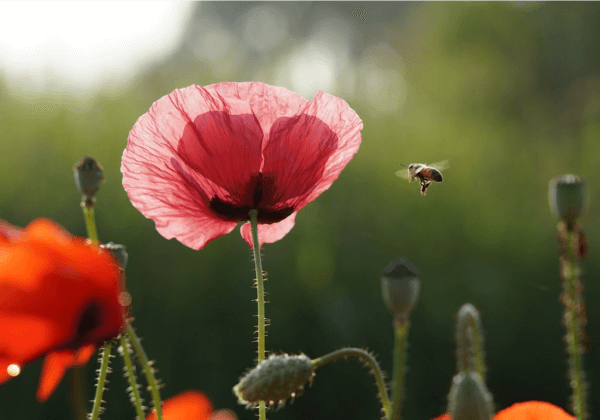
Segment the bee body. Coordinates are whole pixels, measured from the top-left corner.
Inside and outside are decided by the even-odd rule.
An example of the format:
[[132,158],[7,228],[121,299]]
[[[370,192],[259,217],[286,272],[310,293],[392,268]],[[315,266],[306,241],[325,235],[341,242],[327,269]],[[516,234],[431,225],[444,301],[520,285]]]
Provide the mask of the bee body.
[[396,173],[396,175],[407,178],[409,182],[414,178],[419,180],[419,183],[421,187],[421,194],[426,196],[426,191],[432,182],[443,182],[443,177],[440,170],[448,166],[448,161],[444,161],[439,163],[428,166],[429,165],[418,163],[413,163],[407,166],[407,171],[401,170]]

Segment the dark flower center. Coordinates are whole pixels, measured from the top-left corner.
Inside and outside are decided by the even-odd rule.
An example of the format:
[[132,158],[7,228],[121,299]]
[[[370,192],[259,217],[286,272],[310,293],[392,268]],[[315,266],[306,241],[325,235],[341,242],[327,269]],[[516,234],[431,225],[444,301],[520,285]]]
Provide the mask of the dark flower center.
[[252,177],[252,182],[254,186],[252,197],[253,202],[253,206],[240,206],[224,200],[215,195],[209,200],[209,206],[211,210],[219,215],[223,218],[230,221],[245,221],[249,220],[249,211],[256,208],[258,211],[257,219],[259,223],[266,224],[270,224],[279,222],[291,215],[294,211],[294,207],[286,207],[279,209],[272,209],[261,207],[261,202],[264,195],[272,198],[274,187],[274,181],[268,177],[264,177],[261,172],[256,176]]
[[101,315],[101,308],[99,303],[95,301],[91,301],[86,307],[79,321],[76,332],[78,340],[82,339],[88,334],[95,329],[100,325]]

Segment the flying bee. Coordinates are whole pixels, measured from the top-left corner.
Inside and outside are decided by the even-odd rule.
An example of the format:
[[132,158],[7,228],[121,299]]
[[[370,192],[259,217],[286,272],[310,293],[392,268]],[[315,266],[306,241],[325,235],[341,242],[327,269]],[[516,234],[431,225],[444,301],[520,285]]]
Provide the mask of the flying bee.
[[413,163],[407,166],[403,164],[400,164],[408,169],[396,171],[396,175],[403,178],[408,179],[409,183],[414,178],[418,179],[421,187],[421,194],[425,197],[427,189],[433,181],[438,182],[443,182],[443,177],[440,171],[448,167],[448,160],[446,160],[435,164],[429,165],[418,163]]

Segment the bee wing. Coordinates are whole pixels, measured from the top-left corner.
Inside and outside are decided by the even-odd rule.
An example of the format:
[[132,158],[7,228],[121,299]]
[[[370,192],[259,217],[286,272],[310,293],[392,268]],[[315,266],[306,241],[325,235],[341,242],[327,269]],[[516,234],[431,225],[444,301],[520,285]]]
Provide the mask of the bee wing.
[[409,178],[408,174],[408,170],[406,169],[400,169],[402,170],[398,170],[395,174],[397,174],[395,175],[402,178],[407,179]]
[[429,166],[434,168],[438,170],[439,171],[441,171],[449,168],[449,160],[443,160],[445,161],[438,162],[434,164],[428,165]]

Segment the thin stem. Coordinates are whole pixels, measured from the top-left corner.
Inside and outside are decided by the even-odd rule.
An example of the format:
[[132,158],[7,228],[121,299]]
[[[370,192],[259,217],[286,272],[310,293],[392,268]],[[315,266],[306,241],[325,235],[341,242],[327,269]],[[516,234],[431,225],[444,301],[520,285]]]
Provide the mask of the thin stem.
[[568,228],[566,234],[566,261],[564,261],[565,266],[563,271],[566,277],[563,282],[566,296],[565,302],[565,313],[564,318],[567,331],[567,344],[569,356],[570,376],[570,382],[573,392],[573,399],[572,403],[575,416],[578,420],[584,420],[587,418],[585,388],[583,376],[584,374],[582,364],[582,351],[579,338],[581,337],[582,333],[579,323],[578,310],[582,304],[582,299],[579,293],[581,287],[578,276],[579,270],[575,254],[575,238],[574,231]]
[[128,380],[130,384],[131,389],[132,401],[136,410],[138,420],[144,420],[145,416],[141,397],[139,391],[133,364],[130,357],[130,347],[126,337],[123,333],[120,337],[120,343],[122,351],[122,355],[127,373]]
[[359,359],[368,364],[375,378],[376,385],[378,389],[384,414],[388,418],[390,411],[389,397],[388,396],[383,373],[376,359],[368,352],[359,348],[342,348],[316,359],[312,360],[312,364],[315,370],[331,362],[333,362],[341,358],[354,357]]
[[[258,210],[252,209],[249,213],[251,226],[256,278],[258,317],[258,327],[257,331],[258,335],[257,339],[258,347],[258,364],[265,360],[265,311],[264,286],[262,264],[260,252],[260,244],[258,236],[258,224],[257,220]],[[265,401],[259,401],[259,420],[266,420],[266,406]]]
[[93,205],[88,203],[84,201],[82,204],[82,208],[84,215],[87,230],[89,239],[95,242],[99,242],[96,226],[94,213],[94,209]]
[[99,374],[94,401],[92,412],[90,416],[90,420],[98,420],[100,414],[103,394],[105,387],[105,383],[109,365],[110,359],[110,355],[112,347],[112,341],[106,341],[101,351],[101,364],[99,370]]
[[[82,367],[78,367],[73,369],[69,377],[69,386],[71,390],[71,397],[73,402],[76,420],[80,420],[83,418],[80,413],[82,411],[87,412],[86,404],[84,396],[87,392],[83,376],[84,371]],[[93,203],[83,199],[81,205],[88,234],[88,238],[95,242],[99,242],[95,220]],[[102,362],[99,371],[99,378],[96,390],[96,395],[92,412],[92,416],[96,413],[96,419],[99,415],[104,389],[105,378],[108,372],[109,359],[106,363]],[[107,341],[103,346],[101,361],[110,357],[111,342]]]
[[85,372],[83,368],[74,368],[69,370],[68,380],[71,402],[71,407],[74,418],[74,420],[80,420],[84,419],[87,412],[86,403],[87,399],[84,394],[85,387],[84,376]]
[[394,353],[394,367],[393,382],[394,386],[392,408],[390,420],[396,420],[401,418],[400,415],[402,407],[404,395],[404,379],[405,367],[404,369],[406,354],[406,341],[410,324],[408,320],[402,319],[395,319],[394,322],[395,344]]
[[130,323],[127,321],[126,328],[126,332],[131,343],[136,353],[144,371],[152,397],[157,416],[157,420],[162,420],[162,404],[157,381],[155,377],[153,368],[152,368],[145,352],[137,336]]

